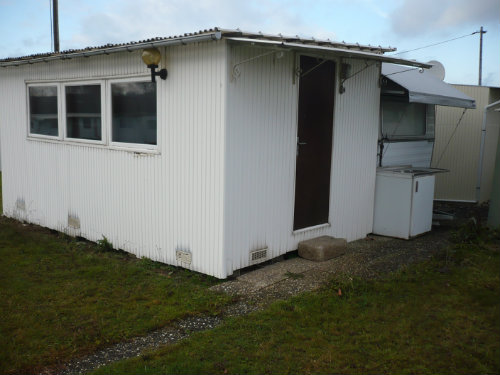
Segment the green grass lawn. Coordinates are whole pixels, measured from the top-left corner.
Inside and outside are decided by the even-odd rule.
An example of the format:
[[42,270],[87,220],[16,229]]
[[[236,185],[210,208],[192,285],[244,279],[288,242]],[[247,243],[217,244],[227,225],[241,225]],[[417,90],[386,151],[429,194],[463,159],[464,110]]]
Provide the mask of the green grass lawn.
[[187,340],[138,357],[98,369],[95,374],[327,374],[335,373],[350,374],[382,373],[387,374],[482,374],[500,373],[500,261],[498,245],[470,244],[456,245],[432,261],[411,267],[380,280],[365,281],[357,280],[334,281],[318,292],[304,294],[285,302],[276,303],[266,310],[249,316],[234,318],[214,330],[198,333]]
[[176,319],[199,313],[217,313],[223,305],[229,301],[228,297],[208,292],[207,287],[217,282],[214,278],[134,257],[123,252],[107,251],[93,243],[77,241],[72,238],[35,226],[27,225],[2,217],[0,223],[0,373],[33,373],[45,367],[59,364],[73,357],[94,351],[98,348],[145,333],[169,324]]

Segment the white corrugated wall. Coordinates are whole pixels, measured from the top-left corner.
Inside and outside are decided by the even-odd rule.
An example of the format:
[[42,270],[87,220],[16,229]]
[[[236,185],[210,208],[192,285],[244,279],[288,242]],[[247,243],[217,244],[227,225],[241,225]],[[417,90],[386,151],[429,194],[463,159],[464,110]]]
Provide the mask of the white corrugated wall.
[[[143,74],[148,78],[148,72],[141,60],[139,51],[29,65],[0,69],[1,148],[3,167],[3,202],[5,215],[95,240],[106,236],[114,246],[135,254],[176,265],[176,249],[192,252],[192,264],[183,266],[197,271],[224,278],[226,269],[221,257],[223,245],[223,215],[225,119],[226,54],[224,41],[165,48],[161,50],[170,75],[165,82],[158,79],[158,153],[146,154],[114,149],[104,146],[44,141],[27,139],[26,80],[102,79]],[[80,230],[68,226],[68,214],[80,220]]]
[[[299,241],[323,235],[329,235],[353,240],[361,238],[372,231],[380,91],[378,86],[379,68],[376,64],[367,68],[364,61],[348,60],[354,73],[362,71],[344,83],[346,90],[341,96],[336,89],[334,120],[329,226],[293,234],[293,222],[297,121],[298,85],[293,83],[294,55],[287,51],[281,59],[272,54],[255,59],[238,66],[241,75],[228,83],[226,154],[226,192],[224,242],[228,273],[249,265],[249,253],[253,250],[269,247],[269,259],[295,249]],[[269,52],[269,50],[234,45],[229,50],[229,72],[232,65]]]

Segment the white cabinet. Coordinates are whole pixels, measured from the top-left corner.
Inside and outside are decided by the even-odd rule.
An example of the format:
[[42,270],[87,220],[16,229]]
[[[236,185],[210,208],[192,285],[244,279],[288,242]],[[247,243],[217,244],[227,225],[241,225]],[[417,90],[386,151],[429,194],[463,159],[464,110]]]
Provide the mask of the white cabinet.
[[392,168],[379,168],[377,172],[375,194],[373,233],[381,235],[406,239],[430,231],[432,227],[432,219],[434,186],[435,178],[432,169]]

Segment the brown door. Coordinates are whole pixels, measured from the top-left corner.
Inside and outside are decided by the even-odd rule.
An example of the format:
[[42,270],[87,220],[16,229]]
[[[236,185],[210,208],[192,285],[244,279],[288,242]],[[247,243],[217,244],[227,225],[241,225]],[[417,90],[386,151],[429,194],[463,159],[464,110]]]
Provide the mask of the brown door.
[[296,168],[294,226],[294,230],[310,227],[328,222],[332,141],[335,80],[335,64],[331,61],[301,55],[300,62],[301,76],[299,82],[299,99]]

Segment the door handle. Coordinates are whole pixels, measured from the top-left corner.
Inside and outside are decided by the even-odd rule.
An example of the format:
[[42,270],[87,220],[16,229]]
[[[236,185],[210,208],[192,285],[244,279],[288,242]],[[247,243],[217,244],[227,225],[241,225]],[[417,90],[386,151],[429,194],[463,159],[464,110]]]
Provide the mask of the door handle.
[[300,141],[299,137],[295,138],[297,139],[297,144],[296,153],[298,157],[299,154],[299,147],[308,144],[305,142],[300,142]]

